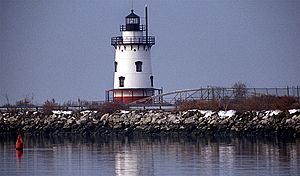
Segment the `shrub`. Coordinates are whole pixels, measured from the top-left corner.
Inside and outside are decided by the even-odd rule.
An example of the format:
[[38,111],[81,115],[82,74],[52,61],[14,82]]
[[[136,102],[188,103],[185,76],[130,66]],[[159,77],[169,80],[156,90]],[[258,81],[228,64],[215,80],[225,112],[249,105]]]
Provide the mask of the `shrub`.
[[102,104],[101,104],[99,108],[98,107],[98,111],[102,114],[108,113],[110,114],[116,112],[117,110],[126,109],[126,107],[122,104],[115,102],[106,102]]
[[232,87],[234,92],[235,99],[242,99],[246,97],[247,93],[247,88],[246,84],[241,82],[239,82],[235,83]]
[[179,110],[199,109],[206,110],[224,110],[233,109],[241,112],[246,111],[257,110],[269,110],[273,109],[286,110],[296,108],[300,108],[300,102],[295,99],[296,98],[286,96],[278,97],[267,95],[263,95],[265,96],[256,97],[242,98],[244,99],[237,98],[225,101],[214,101],[196,100],[186,101],[182,102],[179,106]]
[[181,102],[178,108],[178,110],[183,111],[193,109],[210,110],[216,110],[216,111],[221,109],[221,105],[218,101],[214,101],[198,100],[192,100],[190,101],[185,101]]
[[60,109],[60,107],[58,103],[56,103],[54,99],[50,100],[50,101],[48,100],[45,102],[44,103],[42,107],[43,107],[43,112],[46,114],[52,114],[53,109],[54,110],[56,110]]

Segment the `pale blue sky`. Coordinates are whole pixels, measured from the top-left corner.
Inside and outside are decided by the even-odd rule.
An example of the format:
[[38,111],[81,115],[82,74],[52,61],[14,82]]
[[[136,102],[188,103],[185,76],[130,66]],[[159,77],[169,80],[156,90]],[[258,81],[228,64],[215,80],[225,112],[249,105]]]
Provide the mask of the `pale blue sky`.
[[[165,92],[178,89],[194,88],[210,86],[220,86],[229,87],[238,81],[243,81],[250,87],[283,87],[300,85],[300,1],[284,0],[246,0],[240,1],[228,0],[134,0],[134,8],[137,15],[144,16],[144,4],[149,6],[150,34],[156,36],[156,44],[152,50],[152,65],[155,78],[154,85],[159,88],[163,87]],[[41,1],[31,0],[0,0],[0,96],[0,106],[6,103],[5,95],[7,94],[12,104],[27,96],[34,96],[34,103],[42,103],[46,100],[54,98],[60,103],[70,100],[76,101],[78,97],[87,100],[104,100],[104,90],[113,88],[113,73],[114,49],[110,44],[111,37],[120,35],[119,25],[124,23],[124,17],[130,13],[131,5],[131,0],[45,0]]]

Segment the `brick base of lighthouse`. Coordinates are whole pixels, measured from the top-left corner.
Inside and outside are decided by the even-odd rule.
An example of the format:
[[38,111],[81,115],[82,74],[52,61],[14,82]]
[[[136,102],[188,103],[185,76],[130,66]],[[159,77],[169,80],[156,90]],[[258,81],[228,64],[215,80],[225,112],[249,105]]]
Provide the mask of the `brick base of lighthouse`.
[[[152,96],[155,94],[155,90],[158,90],[160,94],[161,90],[159,89],[155,89],[149,88],[147,89],[114,89],[106,91],[106,100],[109,101],[117,102],[119,103],[126,104]],[[144,102],[139,102],[142,103]],[[151,102],[146,102],[149,103]],[[144,103],[146,103],[145,101]]]

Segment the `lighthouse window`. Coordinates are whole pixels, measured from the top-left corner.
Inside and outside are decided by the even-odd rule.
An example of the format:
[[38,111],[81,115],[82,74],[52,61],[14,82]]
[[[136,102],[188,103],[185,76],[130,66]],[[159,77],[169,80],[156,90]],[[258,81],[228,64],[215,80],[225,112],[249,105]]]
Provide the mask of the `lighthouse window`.
[[124,83],[125,77],[121,76],[120,78],[119,76],[119,87],[124,87]]
[[138,24],[139,22],[138,18],[127,18],[126,21],[127,19],[126,24]]
[[142,62],[141,61],[137,61],[136,63],[135,61],[136,68],[136,72],[142,72]]
[[150,75],[151,87],[155,86],[154,85],[153,82],[153,78],[155,77],[151,76]]
[[114,61],[115,72],[117,72],[117,64],[119,63],[115,62]]

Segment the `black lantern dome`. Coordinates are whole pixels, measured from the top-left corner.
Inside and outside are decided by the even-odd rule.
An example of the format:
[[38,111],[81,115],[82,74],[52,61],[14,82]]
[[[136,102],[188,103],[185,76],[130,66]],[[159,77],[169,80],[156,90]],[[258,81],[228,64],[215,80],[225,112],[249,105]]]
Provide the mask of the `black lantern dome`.
[[125,17],[126,31],[139,31],[140,29],[140,17],[133,12],[133,10],[131,10],[131,13],[129,15]]

